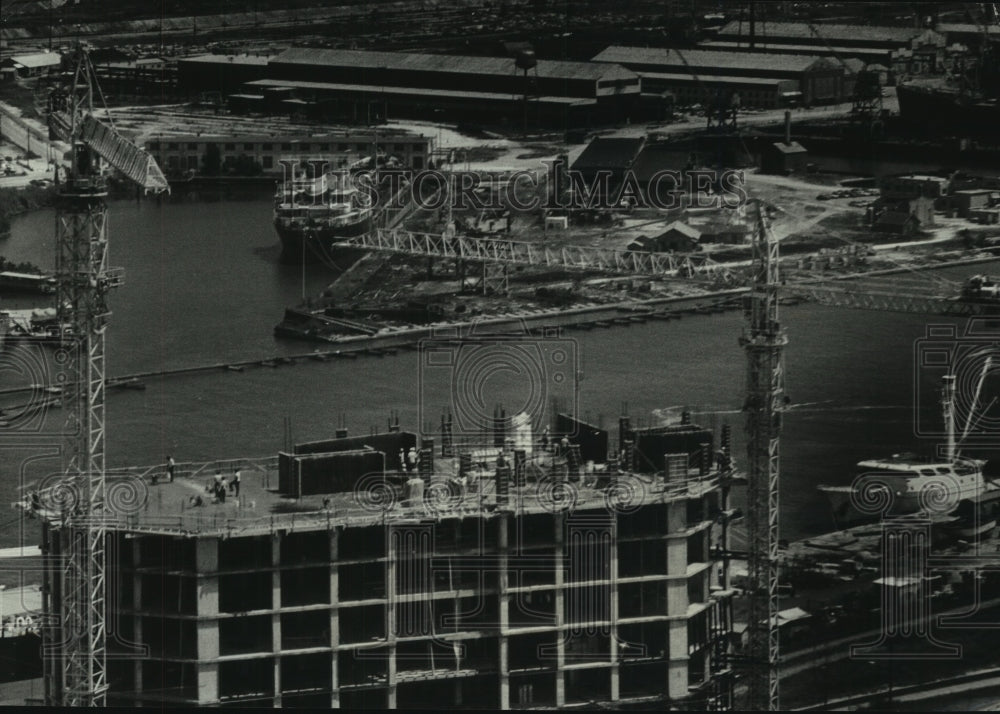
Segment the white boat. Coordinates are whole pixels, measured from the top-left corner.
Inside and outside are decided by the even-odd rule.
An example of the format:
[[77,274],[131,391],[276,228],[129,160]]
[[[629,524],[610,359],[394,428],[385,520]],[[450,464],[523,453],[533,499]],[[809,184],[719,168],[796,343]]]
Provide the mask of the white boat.
[[[911,514],[923,514],[935,521],[948,522],[950,528],[963,537],[975,537],[996,527],[1000,510],[1000,486],[985,478],[983,470],[987,461],[961,456],[956,442],[954,413],[955,395],[955,376],[946,375],[942,392],[942,404],[947,440],[943,457],[924,457],[910,453],[895,454],[887,458],[866,460],[858,463],[852,484],[843,486],[819,485],[818,489],[829,499],[837,526],[844,526],[861,521],[873,521],[884,517]],[[976,393],[976,401],[990,367],[991,359],[987,358]],[[972,422],[971,414],[962,437],[967,436]]]

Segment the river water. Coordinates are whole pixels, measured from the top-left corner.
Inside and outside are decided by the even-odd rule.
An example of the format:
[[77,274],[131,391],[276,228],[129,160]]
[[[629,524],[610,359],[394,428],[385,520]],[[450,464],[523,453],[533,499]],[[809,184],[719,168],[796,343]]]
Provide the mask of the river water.
[[[110,376],[197,364],[307,352],[313,345],[276,339],[271,332],[286,306],[297,304],[303,289],[303,268],[278,264],[278,241],[270,222],[271,200],[260,197],[210,202],[181,199],[113,202],[110,216],[111,264],[126,268],[125,285],[112,293],[107,372]],[[110,391],[107,400],[107,450],[109,466],[161,463],[169,453],[178,461],[272,455],[284,446],[284,421],[289,418],[296,441],[330,437],[343,414],[352,434],[385,426],[390,410],[397,410],[404,430],[432,423],[449,400],[447,379],[425,379],[418,352],[403,351],[396,355],[327,362],[307,361],[274,369],[254,368],[239,373],[223,371],[147,380],[146,391]],[[906,450],[931,450],[939,439],[915,435],[915,394],[924,421],[935,421],[933,376],[913,366],[926,326],[950,321],[925,316],[838,309],[806,304],[782,309],[790,340],[786,353],[786,389],[791,408],[784,418],[780,511],[782,537],[792,539],[829,530],[833,524],[816,484],[850,482],[856,461]],[[742,402],[746,367],[739,339],[743,316],[731,312],[567,334],[580,365],[578,412],[611,428],[624,402],[634,419],[647,419],[667,408],[688,405],[701,423],[733,424],[737,457],[743,454]],[[19,486],[56,470],[57,460],[39,456],[58,447],[62,415],[54,409],[36,433],[0,442],[0,504],[16,500]],[[54,214],[43,210],[17,219],[0,252],[8,259],[52,267]],[[491,377],[483,402],[516,404],[522,384],[508,374]],[[22,531],[12,510],[0,519],[0,546],[38,542],[33,521]],[[304,271],[306,293],[316,295],[335,275],[326,267],[311,267]],[[7,360],[0,372],[2,385],[26,383]],[[937,274],[958,281],[970,271],[958,268]]]

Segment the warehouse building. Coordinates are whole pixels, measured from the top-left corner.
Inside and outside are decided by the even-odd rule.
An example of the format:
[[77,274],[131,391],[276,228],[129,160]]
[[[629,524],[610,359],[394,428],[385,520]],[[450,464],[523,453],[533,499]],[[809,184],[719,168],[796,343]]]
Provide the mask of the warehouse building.
[[283,170],[283,162],[321,159],[328,161],[331,168],[346,167],[377,152],[389,156],[395,156],[406,166],[417,170],[427,168],[434,145],[433,137],[397,132],[340,132],[314,136],[238,136],[164,135],[148,139],[144,146],[169,175],[191,171],[202,173],[210,154],[218,158],[220,172],[227,173],[242,170],[255,163],[262,173],[280,176]]
[[671,91],[682,104],[701,84],[710,89],[725,88],[738,93],[743,107],[771,108],[794,102],[809,104],[837,103],[849,100],[854,87],[843,64],[829,58],[812,55],[790,55],[770,53],[696,49],[679,51],[675,49],[610,46],[592,59],[596,62],[616,63],[635,71],[641,78],[644,92]]
[[513,123],[562,125],[625,120],[637,109],[641,81],[636,73],[616,65],[564,61],[538,60],[525,70],[516,58],[293,48],[269,59],[244,57],[206,56],[192,59],[181,72],[180,84],[190,95],[212,90],[237,95],[241,108],[265,104],[268,92],[284,92],[282,101],[295,103],[294,110],[321,118],[337,118],[358,121],[382,120],[392,116],[459,119],[504,120]]
[[[628,435],[612,462],[584,469],[580,454],[608,442],[589,430],[560,454],[534,448],[532,438],[501,460],[499,447],[435,455],[433,441],[400,431],[351,438],[342,436],[275,458],[179,465],[175,480],[154,482],[147,502],[106,514],[108,565],[108,704],[116,706],[225,706],[394,709],[504,709],[612,705],[724,711],[732,706],[732,676],[726,659],[732,632],[732,590],[712,546],[728,512],[723,494],[732,475],[727,446],[712,452],[713,432],[687,424]],[[48,611],[61,611],[61,558],[74,532],[43,504]],[[61,700],[65,640],[55,617],[46,637],[45,701]],[[238,495],[207,496],[218,468],[242,471]],[[419,445],[419,467],[402,473],[397,450]],[[139,469],[109,473],[108,494],[142,473]]]
[[751,49],[749,23],[734,21],[726,25],[712,41],[702,44],[707,48],[719,49],[723,48],[792,54],[817,54],[828,56],[832,54],[841,59],[852,57],[860,59],[867,64],[879,64],[891,68],[898,74],[940,73],[949,60],[948,39],[946,35],[934,30],[909,27],[835,24],[818,24],[811,26],[804,22],[761,22],[756,25],[753,45]]
[[58,52],[46,51],[28,54],[13,55],[3,60],[0,66],[20,79],[35,78],[61,70],[62,58]]
[[268,57],[259,55],[226,55],[206,54],[177,60],[177,81],[182,92],[189,96],[195,96],[207,92],[218,92],[224,95],[239,91],[243,84],[266,77],[268,65]]

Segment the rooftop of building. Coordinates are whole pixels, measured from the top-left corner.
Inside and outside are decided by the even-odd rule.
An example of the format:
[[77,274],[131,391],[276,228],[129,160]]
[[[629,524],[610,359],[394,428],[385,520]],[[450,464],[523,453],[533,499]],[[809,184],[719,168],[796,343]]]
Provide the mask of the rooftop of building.
[[795,80],[784,78],[762,78],[743,76],[738,76],[685,72],[668,73],[639,71],[639,76],[646,80],[652,80],[676,82],[684,81],[705,84],[711,83],[760,87],[776,87],[784,83],[795,82]]
[[[492,517],[499,509],[524,514],[577,510],[613,509],[624,513],[649,504],[699,497],[719,488],[721,474],[715,471],[703,476],[697,468],[688,469],[686,476],[665,483],[663,475],[622,473],[600,467],[566,483],[562,490],[542,474],[552,466],[553,455],[537,453],[529,458],[526,484],[520,488],[511,483],[508,505],[498,505],[494,473],[486,467],[495,459],[496,447],[479,451],[462,498],[447,485],[458,474],[458,459],[436,458],[432,476],[423,486],[424,498],[408,501],[406,483],[414,474],[391,472],[361,478],[354,491],[290,498],[278,492],[278,457],[177,464],[175,480],[167,482],[164,465],[108,470],[106,478],[109,510],[101,521],[109,530],[178,536],[258,534],[284,530],[315,530],[333,527],[355,527],[438,518]],[[31,491],[20,506],[51,523],[60,523],[66,515],[65,490],[42,490],[35,508],[31,507]],[[218,502],[210,492],[217,470],[227,482],[237,469],[241,469],[240,494]]]
[[44,51],[35,53],[14,55],[9,58],[12,63],[27,68],[53,66],[61,64],[62,58],[58,52]]
[[255,66],[266,66],[270,58],[268,56],[244,54],[218,54],[209,53],[205,54],[181,58],[177,61],[184,63],[197,63],[216,64],[224,62],[235,64]]
[[[246,83],[245,87],[289,87],[334,92],[359,92],[368,94],[375,98],[397,95],[406,95],[412,97],[432,97],[442,99],[480,99],[484,101],[518,101],[522,95],[505,92],[479,92],[475,91],[435,89],[413,86],[402,87],[379,84],[358,84],[268,79],[262,79]],[[552,103],[569,105],[593,103],[594,98],[547,96],[531,97],[531,102],[545,104]]]
[[626,169],[631,166],[644,146],[645,138],[613,138],[599,137],[592,140],[572,165],[573,170],[606,169]]
[[808,150],[796,141],[792,141],[791,143],[787,143],[783,142],[774,142],[773,147],[784,154],[806,153]]
[[[928,31],[923,28],[892,26],[844,24],[812,24],[805,22],[778,22],[768,21],[756,23],[755,33],[759,37],[782,37],[807,39],[823,43],[844,42],[871,41],[906,43]],[[734,20],[723,27],[718,34],[720,38],[726,36],[749,36],[749,22]]]
[[[437,54],[303,48],[291,48],[271,59],[271,64],[288,64],[346,66],[360,71],[379,69],[433,72],[451,72],[469,75],[494,75],[509,76],[522,73],[513,57],[462,56]],[[529,71],[531,75],[542,78],[597,80],[635,79],[635,74],[626,68],[612,64],[557,60],[537,60],[537,65]]]
[[275,143],[308,144],[348,140],[369,142],[401,139],[418,140],[431,140],[431,137],[406,132],[402,130],[381,130],[377,132],[361,131],[349,131],[306,136],[300,135],[230,135],[204,134],[166,134],[149,137],[146,143],[155,142],[217,142],[222,141],[234,143]]
[[710,67],[720,70],[730,69],[759,70],[780,70],[792,72],[805,71],[815,64],[826,60],[818,55],[781,54],[777,53],[730,51],[719,49],[686,49],[682,51],[674,49],[612,45],[594,57],[592,61],[619,63],[627,66],[631,64],[669,66],[689,64],[700,67]]
[[[765,52],[774,51],[774,53],[815,54],[818,50],[817,45],[805,44],[788,44],[777,42],[767,42],[757,41],[754,48],[746,47],[746,38],[739,38],[732,36],[727,38],[722,37],[701,43],[701,47],[712,48],[730,48],[734,51],[747,52]],[[891,51],[887,49],[871,48],[862,48],[850,46],[825,44],[821,47],[826,51],[833,52],[840,56],[848,55],[876,57],[884,57]]]

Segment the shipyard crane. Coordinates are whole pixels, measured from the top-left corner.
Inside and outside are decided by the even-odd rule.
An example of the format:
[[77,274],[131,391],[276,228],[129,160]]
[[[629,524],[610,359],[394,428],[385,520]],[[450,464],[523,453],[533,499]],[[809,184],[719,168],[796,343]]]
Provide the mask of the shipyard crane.
[[45,607],[50,626],[42,629],[45,637],[46,703],[55,706],[103,706],[106,700],[105,523],[107,510],[105,480],[105,334],[109,313],[107,293],[122,282],[122,270],[108,267],[107,169],[113,169],[149,194],[170,191],[166,179],[153,158],[94,115],[95,101],[105,104],[87,51],[78,45],[72,84],[69,90],[51,95],[48,116],[51,135],[71,145],[71,162],[60,188],[56,210],[56,253],[57,311],[66,326],[57,358],[65,371],[64,401],[68,424],[61,490],[72,495],[72,507],[57,521],[48,523],[45,530],[46,553],[62,559],[59,576],[45,594]]

